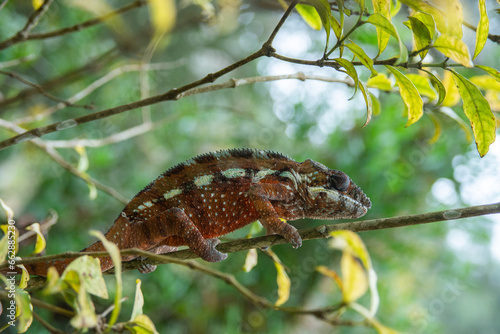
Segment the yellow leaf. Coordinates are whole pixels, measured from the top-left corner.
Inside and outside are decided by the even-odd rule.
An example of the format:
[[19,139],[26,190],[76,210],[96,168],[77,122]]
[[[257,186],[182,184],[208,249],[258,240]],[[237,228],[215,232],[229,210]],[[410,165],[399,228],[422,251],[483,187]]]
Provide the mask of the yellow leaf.
[[441,52],[446,56],[461,64],[466,67],[473,67],[472,63],[467,45],[460,39],[453,36],[441,35],[436,40],[434,43],[434,47]]
[[479,68],[485,71],[491,75],[493,77],[499,82],[500,82],[500,72],[497,70],[493,68],[487,66],[481,65],[476,65],[475,67]]
[[139,315],[143,314],[144,299],[143,294],[141,288],[141,281],[140,279],[136,279],[136,289],[134,303],[132,312],[131,317],[131,321],[132,321],[138,317]]
[[369,94],[369,92],[365,86],[361,81],[358,81],[358,84],[361,91],[365,100],[366,105],[367,109],[367,117],[364,125],[363,126],[363,127],[367,125],[370,121],[372,116],[373,111],[372,100]]
[[343,287],[342,290],[343,296],[343,300],[347,305],[355,301],[363,295],[365,294],[368,289],[368,281],[365,269],[363,267],[359,261],[349,252],[343,252],[341,260],[341,267]]
[[432,137],[428,140],[429,144],[434,144],[439,138],[442,132],[442,129],[441,124],[438,118],[432,113],[428,113],[428,115],[432,122],[434,126],[434,133]]
[[475,50],[473,58],[474,60],[478,56],[481,51],[486,43],[488,37],[489,29],[489,21],[486,8],[485,0],[479,0],[478,3],[479,8],[480,18],[477,28],[476,35]]
[[351,231],[347,230],[330,231],[330,236],[334,237],[331,241],[331,246],[340,250],[348,252],[360,259],[363,265],[367,269],[371,269],[371,263],[369,255],[365,246],[362,240],[359,235]]
[[446,91],[446,95],[442,103],[443,106],[450,107],[455,106],[460,100],[460,95],[458,91],[457,87],[454,83],[452,74],[448,71],[444,71],[444,77],[442,82],[444,86]]
[[129,330],[134,334],[157,334],[158,332],[155,327],[154,323],[152,321],[147,315],[141,314],[140,314],[131,322],[126,324],[125,327]]
[[392,72],[396,79],[400,92],[400,94],[407,108],[408,112],[408,121],[406,126],[410,126],[419,120],[423,114],[423,102],[421,97],[417,89],[414,85],[405,75],[395,68],[391,66],[387,65],[385,66]]
[[425,77],[421,75],[410,73],[406,75],[411,81],[415,86],[419,92],[421,96],[425,96],[429,97],[430,100],[433,100],[437,98],[437,96],[436,92],[431,86],[429,81],[430,80]]
[[320,30],[322,27],[322,22],[320,17],[315,8],[309,5],[301,4],[297,4],[295,8],[304,21],[312,28],[316,30]]
[[278,285],[278,300],[273,305],[280,306],[287,302],[290,297],[290,279],[287,274],[277,255],[269,249],[270,250],[266,250],[273,260],[276,267],[276,282]]
[[160,36],[168,32],[175,26],[176,16],[176,8],[174,0],[149,0],[149,10],[152,24],[155,30],[155,35]]
[[479,88],[485,90],[492,90],[498,92],[500,92],[500,82],[498,81],[493,77],[489,75],[482,75],[478,76],[470,77],[470,81],[474,84]]
[[416,11],[417,11],[431,15],[438,29],[441,33],[446,34],[448,30],[445,17],[441,11],[434,6],[428,2],[420,0],[401,0],[401,2],[407,5]]
[[13,220],[14,216],[14,212],[0,197],[0,205],[1,205],[3,210],[5,211],[6,215],[6,220],[8,221]]
[[380,90],[386,91],[390,91],[392,88],[392,84],[390,79],[383,73],[378,73],[378,75],[370,78],[369,79],[367,83],[367,86],[372,88],[376,88]]
[[32,0],[32,5],[35,11],[36,10],[37,10],[43,5],[44,1],[45,0]]
[[442,0],[441,3],[444,4],[447,22],[447,30],[446,34],[454,37],[458,39],[461,39],[463,35],[462,27],[463,19],[463,11],[462,6],[459,0]]
[[46,245],[46,241],[41,231],[40,224],[38,223],[33,223],[33,224],[29,226],[25,229],[30,230],[31,230],[35,232],[37,236],[36,239],[35,247],[33,253],[30,255],[37,255],[39,254],[45,249]]
[[336,283],[341,290],[343,289],[343,285],[341,277],[333,270],[330,269],[325,266],[318,266],[317,265],[316,270],[325,276],[332,278]]
[[453,73],[455,82],[457,86],[461,97],[463,101],[463,106],[465,114],[470,121],[476,143],[477,149],[482,158],[488,151],[491,144],[495,141],[496,133],[496,125],[495,118],[487,101],[476,86],[466,78],[454,71],[450,70]]
[[[392,1],[388,0],[372,0],[372,4],[373,6],[374,12],[384,16],[387,20],[391,21],[391,16],[390,9]],[[377,41],[380,55],[385,49],[388,43],[390,37],[388,33],[381,28],[377,26]]]
[[253,248],[249,250],[246,256],[245,263],[243,267],[243,271],[248,272],[250,272],[257,264],[258,257],[257,250],[254,248]]

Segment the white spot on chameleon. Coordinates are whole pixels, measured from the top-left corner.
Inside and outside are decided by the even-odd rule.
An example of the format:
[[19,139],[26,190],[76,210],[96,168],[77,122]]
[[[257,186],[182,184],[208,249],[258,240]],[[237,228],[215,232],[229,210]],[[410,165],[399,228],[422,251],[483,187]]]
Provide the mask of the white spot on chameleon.
[[246,169],[237,168],[233,168],[235,169],[230,169],[223,171],[222,170],[222,175],[228,178],[236,178],[245,176],[246,171],[244,170]]
[[212,175],[201,175],[203,176],[196,177],[194,181],[194,184],[199,187],[203,186],[208,185],[212,182],[214,176]]
[[167,200],[178,195],[182,193],[182,190],[180,189],[174,189],[169,191],[165,193],[164,194],[164,198]]

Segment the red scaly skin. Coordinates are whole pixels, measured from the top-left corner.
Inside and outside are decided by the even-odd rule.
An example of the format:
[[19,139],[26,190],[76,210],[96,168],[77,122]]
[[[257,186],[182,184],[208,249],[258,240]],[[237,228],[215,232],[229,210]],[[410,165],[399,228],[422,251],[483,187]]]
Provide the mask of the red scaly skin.
[[[301,246],[302,240],[296,228],[278,218],[291,221],[303,218],[328,219],[357,218],[364,215],[371,206],[370,200],[343,172],[330,169],[312,160],[299,163],[281,154],[268,151],[245,149],[233,149],[204,154],[177,165],[164,173],[140,192],[128,203],[105,236],[121,249],[137,248],[158,253],[175,251],[179,245],[187,245],[199,256],[206,261],[215,262],[226,259],[228,255],[215,250],[220,237],[257,220],[261,222],[269,234],[281,235],[296,248]],[[31,274],[45,276],[49,266],[54,266],[60,274],[73,259],[66,259],[26,266]],[[100,257],[101,269],[105,271],[113,266],[110,257]],[[104,251],[103,243],[97,242],[82,251]],[[138,269],[143,273],[155,270],[155,265]],[[132,260],[136,256],[124,255],[122,261]]]

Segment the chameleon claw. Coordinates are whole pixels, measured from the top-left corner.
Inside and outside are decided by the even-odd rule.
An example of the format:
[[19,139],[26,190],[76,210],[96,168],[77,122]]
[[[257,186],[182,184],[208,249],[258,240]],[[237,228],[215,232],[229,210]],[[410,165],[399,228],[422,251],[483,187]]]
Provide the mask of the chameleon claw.
[[149,264],[144,261],[147,260],[147,257],[141,257],[143,256],[139,257],[139,264],[137,268],[140,273],[143,274],[147,274],[153,272],[158,267],[155,265]]
[[208,239],[207,238],[206,243],[208,247],[201,253],[203,254],[199,254],[202,259],[209,262],[219,262],[224,260],[229,256],[225,253],[223,253],[215,249],[215,248],[220,242],[220,240],[216,238],[211,238],[213,239]]

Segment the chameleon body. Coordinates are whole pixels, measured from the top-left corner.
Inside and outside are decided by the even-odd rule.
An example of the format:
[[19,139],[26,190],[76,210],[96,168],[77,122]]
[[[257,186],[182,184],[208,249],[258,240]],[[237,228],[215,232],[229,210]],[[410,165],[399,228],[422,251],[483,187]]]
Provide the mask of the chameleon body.
[[[204,154],[181,163],[165,172],[147,186],[129,202],[106,234],[107,239],[117,244],[120,249],[137,248],[162,253],[176,250],[178,246],[187,245],[205,261],[214,262],[223,260],[228,256],[214,248],[219,242],[217,237],[227,234],[257,220],[265,227],[268,233],[281,235],[296,248],[301,246],[302,240],[296,228],[280,219],[293,220],[304,218],[328,219],[356,218],[364,215],[371,206],[369,198],[342,171],[332,170],[317,162],[309,160],[299,163],[282,154],[268,151],[245,149],[233,149]],[[33,265],[27,269],[32,274],[45,275],[49,266],[55,266],[60,273],[73,259],[68,259]],[[113,266],[110,258],[104,256],[101,260],[101,269],[105,271]],[[97,242],[82,251],[104,251],[102,243]],[[142,267],[141,272],[151,272],[155,267]],[[135,256],[121,256],[124,261],[132,260]]]

